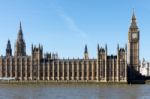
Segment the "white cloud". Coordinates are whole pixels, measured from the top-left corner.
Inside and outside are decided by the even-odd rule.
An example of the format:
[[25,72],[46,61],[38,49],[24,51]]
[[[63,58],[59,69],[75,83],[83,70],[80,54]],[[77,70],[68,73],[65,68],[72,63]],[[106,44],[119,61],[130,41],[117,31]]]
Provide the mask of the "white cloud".
[[78,28],[78,26],[73,19],[74,18],[72,18],[68,15],[67,15],[63,9],[58,3],[59,2],[55,2],[54,6],[55,4],[54,8],[56,12],[63,20],[69,29],[78,36],[83,39],[85,40],[89,39],[88,38],[87,32],[86,34],[82,29],[81,30],[79,26]]
[[71,30],[78,35],[84,39],[87,39],[87,34],[76,25],[73,19],[65,14],[61,14],[61,16],[65,21],[69,28]]

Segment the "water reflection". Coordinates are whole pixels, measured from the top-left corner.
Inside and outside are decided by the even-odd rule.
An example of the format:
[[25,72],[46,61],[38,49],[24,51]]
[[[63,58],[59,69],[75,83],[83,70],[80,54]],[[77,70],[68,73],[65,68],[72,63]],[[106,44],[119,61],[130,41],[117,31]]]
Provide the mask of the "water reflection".
[[61,85],[43,85],[45,86],[37,85],[24,85],[26,86],[20,85],[19,86],[15,85],[11,86],[12,85],[0,85],[0,99],[150,99],[150,86],[148,85],[65,85],[67,84],[63,85],[63,84]]

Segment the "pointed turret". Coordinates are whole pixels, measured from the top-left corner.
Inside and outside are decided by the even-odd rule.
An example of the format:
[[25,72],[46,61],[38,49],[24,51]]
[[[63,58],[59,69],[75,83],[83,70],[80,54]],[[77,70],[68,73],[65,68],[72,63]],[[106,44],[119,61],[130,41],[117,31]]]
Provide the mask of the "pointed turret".
[[26,47],[25,42],[23,38],[23,34],[21,22],[20,21],[19,32],[18,30],[18,35],[15,47],[15,56],[25,56],[26,54]]
[[127,54],[127,44],[125,44],[125,50]]
[[85,45],[85,48],[84,53],[88,53],[87,45]]
[[97,50],[99,53],[99,44],[97,44]]
[[6,56],[12,56],[12,52],[10,40],[8,40],[6,50]]
[[107,54],[107,44],[105,44],[105,50]]
[[117,44],[117,51],[119,51],[119,44]]
[[88,49],[86,44],[85,46],[84,55],[84,59],[89,59],[88,53]]

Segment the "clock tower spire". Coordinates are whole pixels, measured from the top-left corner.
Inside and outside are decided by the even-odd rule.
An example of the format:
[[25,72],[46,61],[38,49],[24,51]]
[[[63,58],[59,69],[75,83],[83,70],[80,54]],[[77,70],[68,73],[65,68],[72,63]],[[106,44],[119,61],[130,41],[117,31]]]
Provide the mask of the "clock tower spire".
[[133,11],[131,24],[130,27],[130,29],[138,29],[137,22],[136,24],[136,19],[134,11]]

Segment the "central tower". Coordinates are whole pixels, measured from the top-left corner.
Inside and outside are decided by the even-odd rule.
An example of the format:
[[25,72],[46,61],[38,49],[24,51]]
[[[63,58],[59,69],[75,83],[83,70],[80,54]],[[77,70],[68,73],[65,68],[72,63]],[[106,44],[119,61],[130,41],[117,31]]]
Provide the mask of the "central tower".
[[15,56],[25,56],[26,54],[26,47],[25,42],[23,38],[23,35],[21,23],[20,21],[20,26],[17,39],[15,47]]
[[131,68],[135,70],[135,71],[139,71],[139,41],[140,37],[138,27],[136,23],[136,18],[134,13],[133,11],[132,19],[128,34],[128,64],[130,67]]

